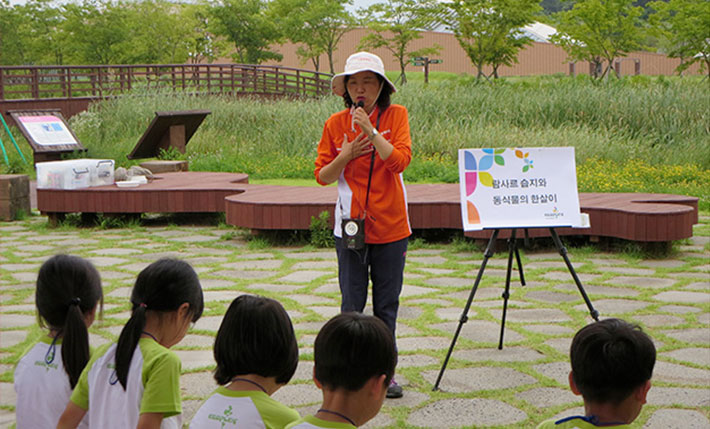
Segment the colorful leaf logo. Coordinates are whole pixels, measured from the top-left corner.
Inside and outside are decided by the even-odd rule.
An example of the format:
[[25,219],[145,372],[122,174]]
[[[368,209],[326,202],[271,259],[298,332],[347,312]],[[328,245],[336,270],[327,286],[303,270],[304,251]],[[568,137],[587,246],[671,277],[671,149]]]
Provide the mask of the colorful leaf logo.
[[525,164],[522,168],[522,172],[526,172],[530,169],[533,168],[533,161],[528,158],[529,154],[529,152],[524,153],[520,150],[516,148],[515,153],[516,157],[523,159]]

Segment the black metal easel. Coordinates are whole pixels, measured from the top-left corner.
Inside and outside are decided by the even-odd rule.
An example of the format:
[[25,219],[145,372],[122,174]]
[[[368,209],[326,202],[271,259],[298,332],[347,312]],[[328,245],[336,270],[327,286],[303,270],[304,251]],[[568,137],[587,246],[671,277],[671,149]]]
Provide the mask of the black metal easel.
[[[468,313],[474,297],[481,280],[488,261],[493,254],[495,245],[500,229],[496,227],[487,245],[482,263],[466,304],[463,311],[447,354],[433,389],[434,391],[438,390],[439,385],[454,348],[456,342],[464,324],[468,321]],[[525,280],[522,265],[519,254],[516,237],[517,228],[512,228],[511,235],[508,241],[508,259],[505,288],[502,296],[504,300],[498,349],[502,349],[503,345],[503,339],[511,279],[513,257],[515,257],[520,275],[521,286],[525,286]],[[591,317],[598,322],[599,311],[595,310],[588,296],[567,255],[567,250],[563,245],[554,227],[550,227],[549,230],[556,247],[562,257],[576,284],[578,289],[584,300],[590,312]]]

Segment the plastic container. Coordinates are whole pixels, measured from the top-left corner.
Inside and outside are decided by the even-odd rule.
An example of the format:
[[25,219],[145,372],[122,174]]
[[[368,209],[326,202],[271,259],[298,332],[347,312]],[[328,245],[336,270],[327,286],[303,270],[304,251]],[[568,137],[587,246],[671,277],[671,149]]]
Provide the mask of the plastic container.
[[68,190],[86,188],[92,186],[99,186],[110,185],[114,183],[114,160],[87,159],[77,159],[73,160],[56,161],[36,163],[37,177],[37,189],[63,189]]

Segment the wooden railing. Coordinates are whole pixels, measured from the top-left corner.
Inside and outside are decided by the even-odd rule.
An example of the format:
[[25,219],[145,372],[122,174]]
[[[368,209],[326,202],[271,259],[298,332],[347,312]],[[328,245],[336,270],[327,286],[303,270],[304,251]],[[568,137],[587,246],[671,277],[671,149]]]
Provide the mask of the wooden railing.
[[260,95],[267,96],[316,96],[330,93],[330,74],[285,67],[236,64],[169,64],[165,65],[28,66],[0,66],[0,100],[35,100],[63,98],[67,99],[84,97],[101,98],[115,96],[137,89],[154,90],[172,90],[198,94]]

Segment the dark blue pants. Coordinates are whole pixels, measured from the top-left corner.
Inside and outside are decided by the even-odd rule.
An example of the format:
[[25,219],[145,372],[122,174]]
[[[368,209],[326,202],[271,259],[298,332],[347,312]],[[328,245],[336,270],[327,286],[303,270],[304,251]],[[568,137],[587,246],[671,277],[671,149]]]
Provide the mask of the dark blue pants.
[[396,322],[399,303],[399,297],[402,287],[405,262],[408,242],[408,238],[385,244],[367,244],[364,250],[356,251],[350,250],[343,247],[342,239],[335,237],[338,261],[339,279],[342,300],[341,305],[341,312],[363,312],[367,300],[369,277],[372,281],[372,299],[374,315],[383,321],[389,327],[395,339]]

